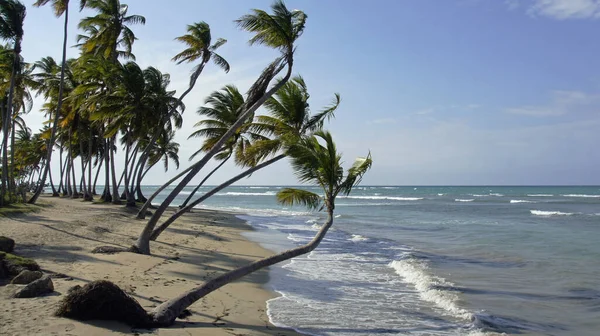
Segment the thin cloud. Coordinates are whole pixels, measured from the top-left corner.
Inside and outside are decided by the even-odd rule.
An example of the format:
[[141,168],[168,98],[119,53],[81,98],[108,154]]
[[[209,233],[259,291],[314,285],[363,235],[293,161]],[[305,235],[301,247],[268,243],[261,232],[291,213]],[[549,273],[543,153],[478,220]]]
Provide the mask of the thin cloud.
[[[559,20],[578,19],[595,19],[600,18],[600,0],[533,0],[533,2],[528,9],[528,13],[533,16],[543,16]],[[522,1],[509,0],[506,2],[509,8],[516,9]]]
[[583,113],[596,110],[600,103],[600,95],[596,94],[590,94],[578,91],[553,91],[551,102],[545,105],[538,105],[540,106],[531,105],[507,108],[505,111],[506,113],[537,117],[555,117],[565,115],[571,113]]

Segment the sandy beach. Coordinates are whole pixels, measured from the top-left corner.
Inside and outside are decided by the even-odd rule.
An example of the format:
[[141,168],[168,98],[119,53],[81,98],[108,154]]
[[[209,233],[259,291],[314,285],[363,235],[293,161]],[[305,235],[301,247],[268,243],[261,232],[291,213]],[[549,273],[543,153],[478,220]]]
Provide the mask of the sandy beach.
[[42,197],[44,208],[37,212],[0,218],[0,235],[11,237],[16,241],[15,253],[35,259],[44,272],[66,274],[68,278],[53,278],[55,293],[46,296],[30,299],[12,299],[6,298],[11,286],[1,287],[0,328],[2,335],[115,335],[138,334],[175,335],[299,335],[295,332],[271,326],[266,311],[266,301],[276,295],[262,287],[268,280],[268,271],[262,271],[224,287],[192,305],[190,317],[179,321],[172,327],[152,330],[138,330],[117,322],[101,321],[81,322],[52,316],[56,305],[70,287],[101,279],[116,283],[149,310],[158,304],[221,273],[272,253],[255,243],[244,238],[240,233],[251,228],[231,214],[213,211],[196,211],[183,217],[160,237],[160,241],[152,244],[153,256],[124,253],[110,255],[92,254],[91,250],[98,246],[109,245],[127,248],[133,243],[146,221],[134,219],[135,211],[119,206],[86,203],[78,200]]

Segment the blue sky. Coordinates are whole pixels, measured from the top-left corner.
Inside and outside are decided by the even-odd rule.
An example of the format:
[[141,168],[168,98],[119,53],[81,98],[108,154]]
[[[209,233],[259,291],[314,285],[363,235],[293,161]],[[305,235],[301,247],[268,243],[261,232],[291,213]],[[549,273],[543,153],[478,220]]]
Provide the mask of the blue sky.
[[[315,111],[328,104],[336,91],[342,95],[342,104],[329,126],[347,163],[371,150],[375,164],[364,180],[365,184],[417,185],[508,184],[599,184],[600,102],[600,0],[405,0],[345,1],[289,0],[287,6],[305,11],[308,17],[305,33],[298,42],[295,69],[307,82]],[[152,65],[172,75],[172,87],[181,93],[186,87],[191,66],[176,65],[169,59],[183,48],[172,38],[184,34],[186,25],[203,20],[211,25],[213,37],[225,37],[229,41],[219,52],[231,63],[232,71],[226,74],[212,66],[200,78],[196,88],[186,100],[185,125],[178,133],[182,166],[187,166],[187,159],[199,146],[198,140],[186,140],[199,118],[195,112],[209,93],[231,82],[245,91],[263,68],[276,54],[267,48],[247,45],[248,34],[237,29],[233,21],[253,8],[268,9],[270,1],[214,1],[180,0],[170,2],[121,0],[129,5],[129,13],[146,16],[147,25],[131,27],[138,37],[133,50],[140,66]],[[22,55],[31,62],[49,55],[59,59],[62,35],[62,19],[56,19],[48,8],[33,8],[30,1],[25,1],[28,7]],[[285,161],[256,173],[242,184],[296,184],[295,178]],[[175,174],[174,170],[167,173],[157,166],[148,175],[146,183],[159,184]],[[225,166],[208,182],[215,184],[237,173],[237,167]],[[76,24],[84,14],[72,12],[69,43],[75,44]],[[26,118],[33,129],[39,128],[42,118],[36,107]],[[77,57],[77,49],[72,49],[69,56]]]

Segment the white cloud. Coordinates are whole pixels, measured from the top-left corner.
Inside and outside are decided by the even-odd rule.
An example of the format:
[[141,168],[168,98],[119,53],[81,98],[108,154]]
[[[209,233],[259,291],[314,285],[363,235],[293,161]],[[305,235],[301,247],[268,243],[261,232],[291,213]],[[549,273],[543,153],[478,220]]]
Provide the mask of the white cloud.
[[[530,15],[537,16],[544,16],[560,20],[573,19],[577,19],[600,18],[600,0],[533,0],[533,4],[529,7],[528,12]],[[507,3],[509,7],[516,8],[519,4],[514,0],[509,0]]]
[[579,113],[592,111],[596,110],[600,102],[600,94],[590,94],[578,91],[554,91],[552,95],[552,99],[549,104],[536,106],[532,105],[516,107],[512,107],[505,110],[507,113],[531,116],[540,117],[548,117],[565,115],[571,113]]

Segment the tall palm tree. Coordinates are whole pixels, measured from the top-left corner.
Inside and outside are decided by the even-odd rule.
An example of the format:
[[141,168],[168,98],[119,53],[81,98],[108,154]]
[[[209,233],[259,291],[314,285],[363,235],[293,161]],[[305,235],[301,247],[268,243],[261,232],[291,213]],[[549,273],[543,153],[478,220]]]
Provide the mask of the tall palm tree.
[[0,2],[0,39],[13,42],[12,57],[12,65],[8,95],[7,100],[7,106],[4,114],[3,123],[3,141],[2,184],[0,192],[0,204],[3,204],[6,193],[6,188],[9,181],[8,156],[8,138],[11,127],[14,114],[13,106],[13,102],[16,83],[16,79],[19,75],[21,70],[21,45],[24,32],[23,25],[26,14],[26,9],[24,5],[17,0],[4,0]]
[[[27,203],[35,204],[44,187],[46,178],[49,172],[53,149],[56,138],[56,133],[58,125],[58,121],[62,104],[64,92],[64,82],[66,62],[67,61],[66,57],[68,34],[69,10],[69,0],[37,0],[34,4],[34,6],[39,7],[44,6],[51,2],[56,17],[64,16],[62,55],[59,86],[58,97],[57,96],[58,101],[52,124],[52,130],[47,148],[48,152],[46,156],[46,165],[41,178],[39,186]],[[79,0],[80,10],[81,10],[85,7],[87,0]]]
[[[288,148],[293,145],[303,137],[317,130],[322,128],[324,121],[331,118],[338,107],[340,102],[340,97],[337,93],[332,104],[312,116],[308,101],[310,96],[305,82],[302,77],[297,76],[288,82],[272,97],[265,104],[269,115],[256,116],[256,122],[247,125],[243,129],[252,136],[253,141],[243,148],[243,160],[250,168],[207,192],[201,197],[191,203],[187,204],[167,219],[152,232],[151,240],[155,240],[169,225],[186,212],[228,186],[250,175],[255,172],[279,161],[288,155]],[[269,156],[274,157],[264,162]]]
[[256,261],[250,264],[225,273],[162,304],[155,308],[151,314],[155,324],[167,326],[173,324],[176,318],[189,306],[203,297],[228,284],[256,271],[267,267],[313,251],[321,242],[332,225],[334,220],[335,200],[339,194],[348,195],[371,167],[372,161],[370,154],[365,158],[358,158],[345,174],[342,166],[341,157],[329,132],[323,131],[317,131],[314,136],[303,139],[290,148],[292,166],[300,182],[320,186],[323,193],[319,195],[306,190],[290,188],[283,189],[277,193],[277,201],[282,204],[290,206],[301,205],[313,210],[324,209],[327,214],[327,219],[315,236],[309,243],[291,249]]
[[91,34],[87,37],[79,36],[77,40],[84,41],[81,45],[82,51],[87,54],[102,55],[105,59],[115,62],[120,57],[136,59],[132,52],[132,47],[136,38],[133,32],[127,25],[130,24],[145,24],[145,17],[138,15],[127,15],[128,7],[126,4],[121,4],[120,0],[87,0],[85,6],[98,12],[97,16],[82,18],[78,27]]
[[[197,162],[191,165],[187,174],[158,207],[140,235],[136,243],[136,247],[139,252],[145,254],[150,254],[149,239],[156,225],[168,207],[183,189],[213,157],[219,153],[227,142],[237,131],[243,125],[252,117],[257,109],[269,98],[279,90],[289,79],[292,73],[294,46],[295,42],[302,34],[305,26],[306,16],[301,10],[289,11],[281,0],[276,0],[271,7],[273,14],[269,14],[261,10],[255,10],[250,14],[241,17],[237,22],[241,28],[255,34],[250,40],[250,44],[262,44],[280,50],[282,55],[267,67],[250,89],[248,97],[238,120],[215,144],[213,149],[208,152]],[[287,74],[268,91],[272,79],[287,66]]]

